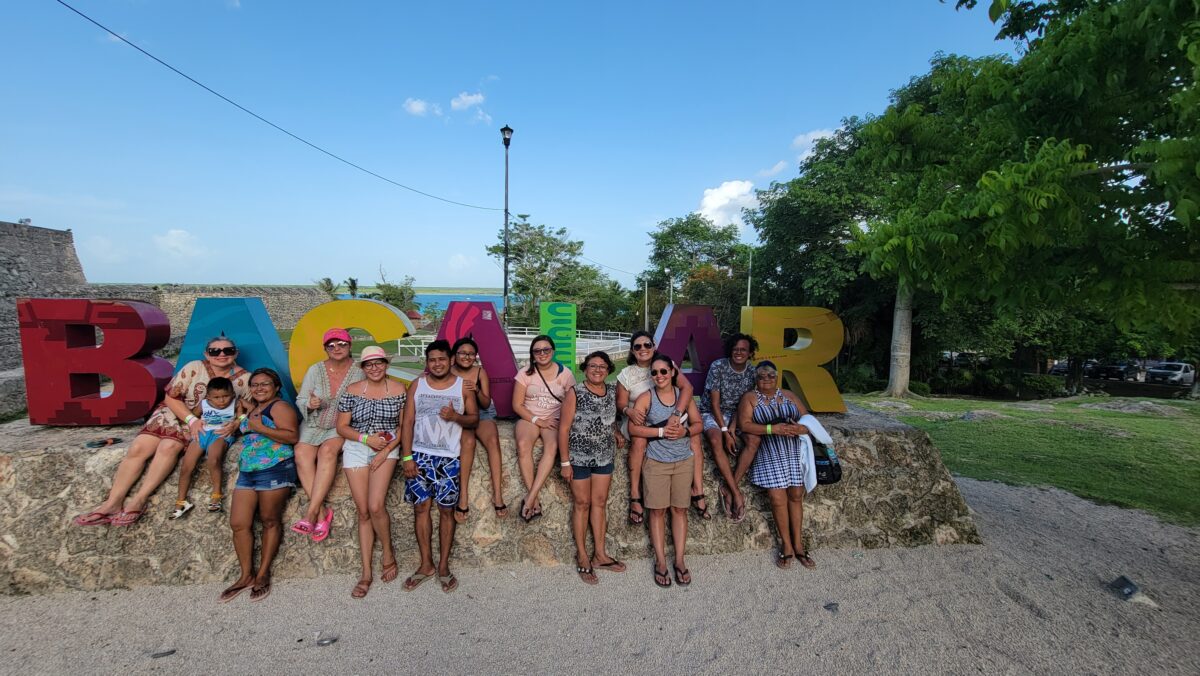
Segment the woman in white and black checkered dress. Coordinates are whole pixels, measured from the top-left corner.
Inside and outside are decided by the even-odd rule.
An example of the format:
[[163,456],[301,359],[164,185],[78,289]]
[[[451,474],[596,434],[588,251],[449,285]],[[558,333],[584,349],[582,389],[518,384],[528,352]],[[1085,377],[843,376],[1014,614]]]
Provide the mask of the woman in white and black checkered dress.
[[796,422],[806,413],[805,407],[793,393],[779,388],[777,369],[771,361],[762,361],[755,367],[755,388],[743,396],[738,409],[739,427],[745,432],[761,436],[761,443],[755,454],[749,447],[739,460],[739,476],[749,462],[749,478],[753,484],[766,489],[780,540],[777,564],[780,568],[789,568],[793,557],[807,568],[815,568],[815,563],[802,548],[802,526],[803,514],[805,450],[799,438],[809,430]]

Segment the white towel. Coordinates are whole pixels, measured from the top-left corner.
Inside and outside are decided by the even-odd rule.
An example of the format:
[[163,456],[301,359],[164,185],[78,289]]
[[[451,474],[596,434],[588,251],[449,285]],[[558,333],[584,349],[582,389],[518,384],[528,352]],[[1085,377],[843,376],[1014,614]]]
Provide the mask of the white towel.
[[[804,475],[804,484],[807,492],[811,492],[817,483],[814,451],[809,437],[806,435],[801,437],[803,453],[803,460],[805,464]],[[806,414],[797,422],[808,428],[811,435],[818,441],[827,446],[832,447],[833,441],[830,435],[820,422],[812,414]]]

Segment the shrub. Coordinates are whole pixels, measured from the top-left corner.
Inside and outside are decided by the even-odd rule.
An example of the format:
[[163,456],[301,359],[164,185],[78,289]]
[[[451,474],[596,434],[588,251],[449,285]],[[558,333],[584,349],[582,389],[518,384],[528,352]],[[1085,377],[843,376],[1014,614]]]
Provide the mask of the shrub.
[[840,370],[836,380],[840,391],[848,393],[865,393],[878,390],[877,383],[872,365],[864,363],[859,363]]
[[1021,395],[1028,398],[1039,399],[1058,397],[1065,395],[1064,381],[1061,377],[1046,375],[1023,375],[1020,387]]
[[914,394],[922,396],[929,396],[931,393],[931,386],[926,383],[918,381],[910,381],[909,386],[909,390]]

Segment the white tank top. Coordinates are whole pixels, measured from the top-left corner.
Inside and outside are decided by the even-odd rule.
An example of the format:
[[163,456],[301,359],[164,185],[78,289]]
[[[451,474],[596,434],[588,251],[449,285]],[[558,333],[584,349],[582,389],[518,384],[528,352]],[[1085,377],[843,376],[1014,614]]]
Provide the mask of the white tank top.
[[415,392],[407,404],[414,407],[413,451],[435,456],[456,458],[460,456],[462,428],[458,423],[441,419],[438,413],[449,404],[459,415],[465,412],[462,390],[462,378],[456,376],[452,385],[448,388],[441,390],[433,389],[426,381],[426,376],[418,378]]
[[231,421],[235,418],[237,400],[235,396],[224,409],[217,409],[211,406],[206,398],[201,400],[201,419],[203,423],[203,428],[207,430],[212,431],[217,429]]

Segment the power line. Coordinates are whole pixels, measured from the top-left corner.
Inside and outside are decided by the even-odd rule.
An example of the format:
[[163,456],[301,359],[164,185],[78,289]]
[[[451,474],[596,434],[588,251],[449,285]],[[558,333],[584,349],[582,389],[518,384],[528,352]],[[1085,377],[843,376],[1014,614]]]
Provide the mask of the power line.
[[502,211],[502,208],[481,206],[456,201],[416,189],[388,178],[344,158],[309,141],[263,117],[202,83],[143,49],[69,4],[61,0],[55,0],[60,4],[119,40],[130,46],[156,62],[222,100],[275,129],[300,142],[332,158],[369,175],[400,188],[443,202],[469,208],[492,211]]
[[599,266],[636,277],[641,273],[636,273],[606,265],[588,257],[580,253],[580,258]]

